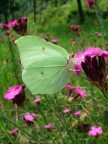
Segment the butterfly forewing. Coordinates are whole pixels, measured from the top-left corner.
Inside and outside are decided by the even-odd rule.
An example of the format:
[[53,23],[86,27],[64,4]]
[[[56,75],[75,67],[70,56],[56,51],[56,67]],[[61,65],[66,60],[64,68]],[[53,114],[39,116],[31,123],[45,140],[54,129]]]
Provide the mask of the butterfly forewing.
[[47,42],[44,40],[34,36],[26,36],[22,37],[15,41],[15,42],[19,48],[21,60],[21,62],[24,68],[29,67],[29,65],[36,61],[40,60],[41,59],[43,60],[49,57],[53,58],[54,57],[59,57],[68,58],[69,55],[66,50],[60,47],[49,42]]

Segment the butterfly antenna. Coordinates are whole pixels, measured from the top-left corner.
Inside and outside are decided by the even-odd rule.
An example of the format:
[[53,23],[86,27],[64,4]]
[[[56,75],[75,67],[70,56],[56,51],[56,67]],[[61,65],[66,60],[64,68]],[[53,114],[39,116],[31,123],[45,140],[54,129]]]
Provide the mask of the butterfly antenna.
[[[71,43],[72,45],[71,44],[71,49],[70,50],[72,51],[73,48],[76,43],[75,41]],[[71,53],[72,52],[70,52],[70,53]]]

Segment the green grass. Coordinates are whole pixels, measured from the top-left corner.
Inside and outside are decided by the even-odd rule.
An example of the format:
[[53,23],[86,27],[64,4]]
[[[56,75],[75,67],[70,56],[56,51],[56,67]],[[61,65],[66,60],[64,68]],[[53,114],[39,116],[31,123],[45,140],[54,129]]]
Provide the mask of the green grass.
[[[0,45],[0,107],[1,111],[0,116],[0,144],[8,144],[9,142],[13,144],[21,144],[26,143],[33,144],[31,143],[40,144],[72,144],[70,143],[77,144],[92,144],[90,143],[99,144],[107,144],[108,138],[108,130],[107,126],[108,120],[107,113],[108,115],[108,105],[101,92],[92,85],[90,83],[86,78],[83,73],[81,77],[77,77],[73,73],[70,80],[69,79],[69,84],[77,86],[85,89],[88,94],[88,97],[84,99],[80,98],[76,100],[70,102],[66,100],[68,91],[65,89],[53,95],[42,96],[38,95],[33,96],[26,87],[25,89],[26,93],[26,98],[25,103],[23,107],[18,107],[20,106],[13,105],[12,101],[5,100],[3,96],[6,92],[8,87],[15,85],[22,84],[21,75],[22,67],[20,63],[18,62],[19,54],[17,47],[11,42],[8,41],[13,34],[16,38],[20,37],[14,33],[16,32],[11,31],[9,37],[5,36],[3,32],[0,32],[0,39],[3,39],[3,41]],[[94,33],[97,31],[101,33],[103,32],[100,25],[97,27],[91,22],[95,19],[87,18],[85,24],[80,27],[84,29],[81,32],[81,36],[79,37],[69,28],[70,24],[66,24],[62,23],[58,24],[46,23],[43,27],[43,24],[34,24],[29,21],[28,30],[29,34],[35,35],[43,38],[48,32],[50,35],[50,39],[56,38],[58,41],[58,45],[64,47],[68,52],[73,53],[83,50],[88,46],[99,46],[101,43],[103,48],[106,48],[105,43],[106,41],[104,37],[99,38],[98,39]],[[100,136],[96,138],[88,135],[87,132],[83,132],[77,128],[80,127],[82,123],[82,121],[90,126],[95,125],[102,126],[104,133]],[[36,113],[36,119],[33,126],[29,126],[22,121],[23,115],[28,112],[32,112]],[[84,119],[85,120],[81,120],[72,113],[77,110],[82,110],[86,115]],[[16,128],[16,127],[20,129],[17,138],[15,138],[8,134],[9,130]],[[53,123],[53,128],[52,126],[51,130],[47,130],[43,127],[48,123]],[[33,101],[36,97],[41,97],[42,101],[38,104],[34,104]],[[66,108],[70,108],[71,110],[70,114],[64,115],[62,111]],[[70,40],[72,38],[74,38],[79,42],[72,47]],[[78,122],[74,128],[72,126],[77,119]],[[80,43],[81,40],[84,40],[84,44],[83,47]],[[75,23],[78,24],[78,21],[74,20],[71,24]],[[93,34],[89,39],[88,37],[89,33]],[[105,26],[108,23],[104,22]],[[93,41],[96,40],[96,42]]]

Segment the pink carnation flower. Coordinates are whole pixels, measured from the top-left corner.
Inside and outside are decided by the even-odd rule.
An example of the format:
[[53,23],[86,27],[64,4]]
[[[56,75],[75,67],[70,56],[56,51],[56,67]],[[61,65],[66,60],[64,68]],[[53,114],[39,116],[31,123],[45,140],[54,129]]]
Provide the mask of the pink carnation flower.
[[65,84],[65,88],[69,89],[70,90],[75,91],[75,93],[79,95],[83,98],[87,97],[88,95],[85,91],[77,87],[73,86],[67,84],[66,86]]
[[107,74],[106,79],[108,79],[108,75]]
[[75,115],[77,116],[81,114],[82,111],[80,109],[79,111],[75,111],[74,114]]
[[88,134],[95,137],[102,134],[103,132],[102,127],[92,126],[88,132]]
[[102,34],[99,33],[97,36],[98,36],[98,38],[102,37]]
[[57,44],[57,39],[52,39],[50,42],[54,44]]
[[25,17],[20,18],[22,19],[14,20],[12,21],[7,24],[4,24],[4,27],[13,28],[14,31],[21,35],[25,35],[27,31],[27,18]]
[[10,31],[9,30],[5,30],[4,34],[5,32],[5,35],[9,35],[10,33]]
[[80,76],[79,75],[81,74],[82,68],[82,63],[85,63],[87,57],[90,57],[91,59],[98,56],[103,56],[106,61],[108,58],[108,51],[104,50],[100,49],[102,48],[96,47],[94,47],[90,46],[86,48],[84,52],[77,52],[74,59],[73,60],[75,64],[74,68],[75,66],[75,71],[76,75]]
[[34,120],[35,120],[35,113],[28,113],[24,115],[23,119],[27,124],[31,126],[32,125]]
[[3,25],[6,27],[10,28],[11,27],[15,27],[13,26],[17,25],[18,21],[17,23],[17,20],[12,20],[14,21],[11,21],[7,24]]
[[98,35],[99,33],[100,32],[95,32],[95,35]]
[[16,136],[16,133],[20,130],[16,128],[17,129],[14,129],[10,131],[9,132],[10,135]]
[[18,86],[13,86],[8,88],[7,92],[4,96],[5,99],[11,100],[15,98],[15,96],[17,96],[21,91],[23,87],[23,85],[16,85]]
[[10,41],[10,42],[14,42],[16,39],[15,38],[11,38]]
[[26,121],[34,121],[35,113],[30,113],[32,114],[29,113],[25,114],[26,115],[22,118]]
[[66,108],[68,109],[64,109],[63,112],[64,113],[66,114],[70,112],[70,109]]
[[27,17],[22,17],[21,20],[22,24],[26,23],[27,21]]
[[86,0],[86,4],[91,7],[94,3],[95,5],[95,0]]
[[7,92],[4,96],[5,99],[12,100],[14,104],[15,103],[19,105],[22,105],[20,104],[24,103],[25,99],[24,86],[25,85],[18,85],[16,86],[12,86],[8,88]]
[[41,100],[41,98],[38,98],[33,101],[35,103],[39,103]]
[[79,28],[80,30],[80,25],[70,25],[70,27],[74,32],[78,32]]
[[50,129],[52,126],[52,124],[50,123],[44,126],[45,129]]

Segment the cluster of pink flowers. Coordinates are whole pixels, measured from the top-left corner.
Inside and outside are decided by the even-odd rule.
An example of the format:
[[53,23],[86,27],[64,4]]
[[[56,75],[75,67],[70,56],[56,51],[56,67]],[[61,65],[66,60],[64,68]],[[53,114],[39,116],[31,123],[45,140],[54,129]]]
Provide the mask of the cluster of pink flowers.
[[12,29],[20,35],[25,35],[27,31],[27,18],[26,17],[22,17],[21,19],[10,21],[9,23],[1,25],[6,28],[14,28]]
[[89,135],[92,136],[96,137],[97,136],[101,135],[103,132],[103,131],[102,127],[92,126],[88,132]]
[[95,32],[95,36],[96,34],[98,38],[102,37],[102,34],[98,33],[100,32]]
[[[87,97],[88,95],[83,89],[73,86],[67,84],[66,86],[65,84],[65,88],[69,90],[70,90],[70,96],[73,96],[74,100],[75,99],[80,96],[83,98]],[[75,93],[75,95],[72,95],[72,91],[76,92]]]
[[70,28],[75,32],[76,32],[80,29],[80,25],[70,25]]
[[77,52],[74,59],[76,74],[79,75],[80,75],[82,70],[82,63],[86,63],[87,56],[88,57],[90,57],[92,59],[99,56],[104,56],[102,57],[106,60],[108,60],[108,51],[104,50],[100,49],[102,48],[96,47],[94,47],[90,46],[86,48],[84,52]]
[[70,25],[70,28],[75,32],[77,36],[80,36],[82,34],[78,31],[80,30],[81,30],[81,29],[80,25]]
[[108,60],[108,51],[104,50],[100,49],[102,48],[96,47],[92,47],[90,46],[89,48],[88,46],[84,52],[77,52],[74,59],[75,67],[75,72],[77,76],[81,75],[82,69],[83,69],[88,80],[89,79],[92,83],[93,84],[100,89],[105,91],[108,92],[108,88],[106,80],[107,72],[106,60]]

